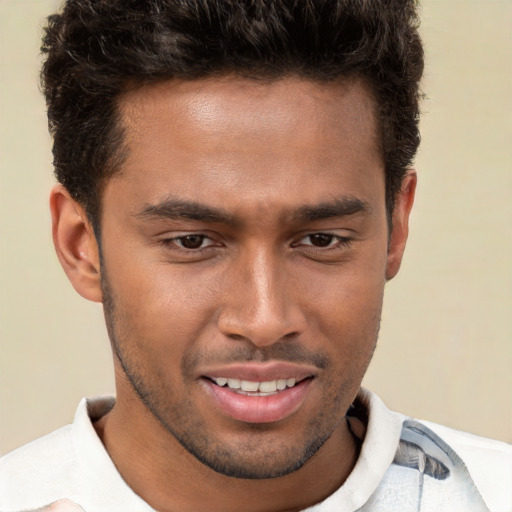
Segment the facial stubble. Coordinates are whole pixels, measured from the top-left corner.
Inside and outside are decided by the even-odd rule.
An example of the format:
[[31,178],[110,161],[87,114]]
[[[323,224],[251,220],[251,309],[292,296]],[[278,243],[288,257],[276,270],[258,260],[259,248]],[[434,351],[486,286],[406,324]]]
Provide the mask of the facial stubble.
[[[102,262],[102,286],[104,315],[113,352],[130,386],[149,412],[167,432],[190,454],[207,467],[222,475],[243,479],[264,479],[281,477],[292,473],[303,467],[320,449],[345,419],[347,394],[352,392],[347,385],[333,386],[326,393],[330,398],[330,406],[321,408],[316,416],[305,423],[302,438],[288,444],[267,442],[275,436],[276,424],[243,424],[244,442],[224,443],[212,433],[205,420],[197,414],[189,392],[176,401],[166,394],[164,386],[152,380],[155,372],[145,367],[133,352],[133,343],[141,340],[129,340],[123,313],[119,308]],[[326,368],[332,364],[326,355],[313,354],[304,355],[304,350],[295,350],[292,344],[278,343],[272,350],[281,360],[312,362],[318,366]],[[254,348],[237,350],[236,360],[259,361],[272,359],[268,349],[266,355]],[[202,359],[200,355],[196,357],[183,357],[182,372],[186,382],[193,382],[186,377],[192,372],[186,370],[187,366],[195,366],[191,361]],[[263,448],[265,452],[257,456]],[[349,403],[356,397],[350,397]]]

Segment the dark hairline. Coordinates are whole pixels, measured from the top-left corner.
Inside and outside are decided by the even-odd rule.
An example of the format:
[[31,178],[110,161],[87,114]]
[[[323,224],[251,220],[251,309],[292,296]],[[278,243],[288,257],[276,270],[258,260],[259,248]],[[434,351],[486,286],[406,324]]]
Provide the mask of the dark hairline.
[[98,193],[113,174],[119,171],[126,151],[119,119],[119,96],[128,88],[174,78],[192,80],[235,73],[240,76],[261,81],[271,81],[290,74],[318,82],[354,75],[367,79],[375,100],[379,145],[383,154],[386,180],[386,210],[390,219],[394,201],[418,147],[419,83],[423,68],[423,52],[418,31],[418,5],[416,0],[365,1],[353,0],[296,0],[280,3],[253,0],[225,3],[221,0],[207,0],[191,4],[177,0],[154,0],[146,3],[126,4],[121,0],[89,0],[82,2],[66,0],[60,13],[49,16],[42,47],[45,58],[41,76],[48,107],[49,128],[54,140],[54,161],[56,178],[84,208],[93,222],[99,224],[98,213],[101,208]]

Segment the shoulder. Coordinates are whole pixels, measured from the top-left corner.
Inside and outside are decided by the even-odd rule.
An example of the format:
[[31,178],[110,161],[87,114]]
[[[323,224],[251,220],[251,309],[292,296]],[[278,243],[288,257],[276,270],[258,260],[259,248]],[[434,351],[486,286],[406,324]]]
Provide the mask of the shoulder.
[[426,421],[416,420],[436,434],[458,455],[465,465],[470,475],[485,501],[492,511],[503,512],[512,512],[512,445],[499,441],[456,430],[442,425]]
[[[68,425],[11,452],[0,459],[0,511],[8,510],[22,504],[22,508],[35,508],[41,504],[52,502],[55,496],[59,497],[73,487],[72,482],[75,468],[77,463],[71,435],[71,425]],[[55,489],[55,482],[59,482],[59,490]]]
[[[512,512],[512,446],[506,443],[457,430],[431,422],[416,419],[400,413],[389,411],[376,395],[363,389],[358,398],[365,406],[368,413],[368,427],[363,449],[368,438],[373,438],[371,453],[374,461],[375,446],[385,440],[390,444],[394,437],[385,434],[389,430],[398,430],[392,467],[402,474],[409,468],[431,478],[426,478],[423,490],[426,502],[439,504],[428,510],[445,510],[446,503],[442,504],[443,499],[450,506],[460,498],[486,502],[484,509],[493,512]],[[470,510],[463,507],[456,510]]]
[[466,461],[475,462],[479,462],[481,459],[491,461],[495,464],[497,468],[511,470],[512,456],[512,445],[504,442],[453,429],[443,425],[421,420],[415,420],[424,425],[441,437],[459,453]]
[[91,399],[82,399],[77,409],[73,423],[17,449],[0,459],[0,511],[7,512],[31,510],[39,508],[60,499],[67,498],[89,511],[108,512],[114,510],[145,511],[152,510],[125,483],[106,451],[94,428],[94,421],[100,418],[110,410],[115,402],[114,397],[98,397]]

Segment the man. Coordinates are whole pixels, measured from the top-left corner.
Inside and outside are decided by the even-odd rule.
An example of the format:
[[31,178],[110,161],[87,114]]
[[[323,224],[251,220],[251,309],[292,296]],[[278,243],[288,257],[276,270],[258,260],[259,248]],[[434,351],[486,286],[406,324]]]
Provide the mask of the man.
[[87,299],[102,302],[115,360],[117,399],[83,401],[72,424],[3,458],[0,481],[0,511],[40,508],[65,497],[86,510],[351,510],[510,510],[508,479],[510,449],[503,444],[415,421],[386,409],[376,396],[359,388],[376,344],[384,284],[399,271],[417,179],[410,166],[418,145],[418,88],[423,62],[413,2],[192,2],[68,1],[61,15],[51,16],[44,43],[47,58],[43,72],[58,181],[51,197],[54,242],[63,267],[76,290]]

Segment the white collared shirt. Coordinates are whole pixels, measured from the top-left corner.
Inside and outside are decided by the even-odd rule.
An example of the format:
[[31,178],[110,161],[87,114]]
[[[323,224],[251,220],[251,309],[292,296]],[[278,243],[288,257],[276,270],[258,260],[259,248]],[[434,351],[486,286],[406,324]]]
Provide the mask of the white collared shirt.
[[[359,458],[353,470],[343,485],[324,501],[308,509],[309,512],[506,512],[512,512],[512,446],[423,421],[417,421],[387,409],[377,396],[362,389],[358,396],[358,403],[365,408],[368,420]],[[101,397],[94,399],[83,399],[80,403],[73,423],[15,450],[0,460],[0,512],[18,512],[38,508],[66,497],[78,504],[87,512],[153,512],[152,508],[129,488],[117,470],[96,433],[92,421],[104,415],[113,406],[113,397]]]

